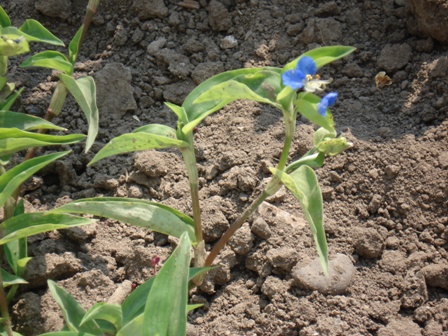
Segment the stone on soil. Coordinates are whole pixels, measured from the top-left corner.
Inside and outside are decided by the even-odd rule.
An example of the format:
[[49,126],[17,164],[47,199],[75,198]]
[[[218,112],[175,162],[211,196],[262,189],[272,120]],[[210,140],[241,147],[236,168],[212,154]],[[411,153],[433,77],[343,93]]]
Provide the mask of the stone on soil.
[[421,270],[425,278],[427,285],[433,287],[438,287],[443,289],[448,290],[448,264],[433,264],[425,267]]
[[406,43],[401,44],[389,44],[384,47],[381,51],[380,55],[378,59],[378,66],[383,69],[388,73],[393,73],[405,67],[409,62],[412,56],[412,49],[410,45]]
[[387,326],[383,327],[378,330],[378,336],[418,336],[422,335],[421,328],[415,323],[408,319],[403,318],[399,318],[391,321]]
[[59,18],[65,20],[69,18],[72,14],[72,0],[37,0],[35,3],[35,8],[43,14],[52,17]]
[[356,270],[352,262],[348,256],[341,254],[336,254],[335,258],[330,258],[329,265],[329,277],[325,277],[318,257],[306,266],[294,268],[292,275],[296,285],[301,288],[311,290],[316,290],[323,294],[338,295],[345,293],[347,289],[353,281]]

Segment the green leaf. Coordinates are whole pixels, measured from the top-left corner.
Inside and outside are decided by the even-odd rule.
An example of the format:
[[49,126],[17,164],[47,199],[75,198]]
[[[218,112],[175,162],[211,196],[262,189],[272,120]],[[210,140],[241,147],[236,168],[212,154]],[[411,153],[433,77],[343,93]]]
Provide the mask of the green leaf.
[[11,22],[9,17],[1,5],[0,7],[0,27],[6,27],[11,26]]
[[334,133],[334,123],[333,116],[328,109],[325,117],[321,115],[317,110],[317,106],[321,100],[319,97],[314,94],[306,92],[302,92],[298,94],[298,98],[296,103],[296,107],[299,113],[305,117],[305,118],[319,126],[323,127],[329,131]]
[[0,176],[0,207],[4,205],[9,197],[20,187],[23,182],[24,182],[35,173],[50,163],[68,154],[71,151],[64,151],[66,152],[61,152],[45,155],[28,160],[27,160],[12,168],[4,174]]
[[106,303],[100,302],[102,303],[96,303],[84,316],[80,324],[82,325],[88,321],[99,320],[104,320],[110,322],[115,328],[115,332],[121,329],[123,317],[122,316],[122,310],[120,304],[112,304]]
[[39,134],[20,130],[16,128],[0,128],[0,157],[9,154],[25,149],[44,146],[70,144],[78,142],[84,139],[86,135],[78,134],[72,134],[63,136],[59,136],[43,134]]
[[143,334],[144,318],[144,314],[142,313],[125,325],[123,327],[116,335],[117,336],[131,336],[129,335],[136,336],[142,336]]
[[89,76],[80,78],[76,80],[69,76],[61,73],[59,77],[68,90],[73,96],[83,112],[89,125],[85,151],[86,153],[93,144],[98,133],[99,113],[96,102],[96,86],[93,78]]
[[323,166],[325,155],[324,153],[317,151],[314,148],[308,152],[300,158],[300,159],[293,162],[285,169],[286,173],[290,173],[294,171],[301,166],[306,165],[312,168],[318,168]]
[[142,132],[161,136],[173,139],[176,139],[176,130],[168,126],[161,124],[150,124],[143,126],[136,129],[132,132],[135,133]]
[[[10,110],[12,105],[13,105],[16,100],[20,95],[24,88],[20,88],[19,90],[12,92],[4,99],[1,99],[1,96],[0,98],[0,110]],[[8,87],[10,83],[7,83],[7,85]],[[0,92],[0,97],[1,95],[1,93]]]
[[321,152],[325,154],[330,156],[334,156],[339,154],[349,148],[352,147],[352,143],[348,142],[346,138],[344,137],[339,137],[335,138],[329,138],[320,142],[317,146],[317,149]]
[[1,30],[0,41],[0,55],[5,56],[14,56],[29,52],[29,47],[28,43],[24,37],[19,34],[15,34],[5,33],[5,30],[9,30],[11,28],[5,28]]
[[189,145],[184,141],[165,136],[143,132],[134,132],[125,134],[124,134],[113,139],[97,153],[88,165],[90,165],[102,159],[115,155],[144,150],[168,148],[172,147],[183,148]]
[[58,126],[44,119],[23,113],[14,112],[10,111],[0,111],[0,128],[16,128],[27,131],[41,129],[49,129],[63,131],[67,129]]
[[65,55],[57,51],[47,50],[36,54],[28,58],[20,64],[20,67],[28,67],[32,66],[37,67],[42,67],[61,71],[65,73],[72,74],[73,72],[73,65],[69,61]]
[[1,272],[3,283],[3,288],[14,285],[25,284],[29,283],[25,280],[17,276],[11,274],[7,272],[2,268],[1,267]]
[[312,58],[315,62],[318,69],[322,67],[327,64],[346,56],[356,50],[356,48],[348,46],[342,46],[339,45],[335,46],[329,46],[317,48],[309,51],[303,54],[299,57],[284,66],[284,71],[295,68],[300,58],[304,56],[308,56]]
[[72,331],[57,331],[55,332],[51,332],[38,335],[41,336],[97,336],[101,335],[102,336],[104,334],[94,334],[82,332]]
[[78,302],[64,289],[56,285],[54,281],[48,279],[48,285],[53,297],[61,308],[64,319],[69,331],[73,331],[89,333],[96,335],[103,335],[97,324],[93,321],[89,321],[81,326],[81,322],[85,314],[84,310]]
[[155,279],[148,297],[144,313],[144,319],[145,323],[143,331],[143,336],[163,335],[186,335],[187,311],[188,287],[189,266],[191,259],[191,244],[187,234],[184,233],[180,238],[179,244],[159,271]]
[[275,169],[271,169],[274,175],[278,177],[286,187],[299,201],[312,232],[316,245],[321,264],[325,273],[328,274],[328,254],[327,245],[323,221],[323,204],[321,191],[314,170],[304,164],[290,174]]
[[[138,287],[124,300],[122,304],[123,320],[123,324],[127,324],[140,315],[143,314],[146,302],[154,280],[154,278],[150,278]],[[193,278],[219,266],[214,266],[212,267],[190,268],[189,273],[189,280],[193,279]]]
[[189,312],[195,309],[202,307],[205,304],[190,304],[188,305],[187,306],[187,312]]
[[177,116],[179,120],[185,123],[189,121],[188,120],[186,114],[186,113],[183,107],[179,106],[169,102],[165,102],[164,104],[172,110]]
[[28,41],[41,42],[59,46],[64,46],[64,43],[49,31],[37,21],[32,19],[29,19],[18,29],[25,34],[25,37]]
[[74,65],[76,61],[78,55],[79,49],[79,44],[83,28],[83,25],[81,25],[81,26],[76,33],[72,40],[70,41],[69,46],[69,57],[70,63]]
[[42,233],[54,230],[70,228],[94,223],[94,220],[65,214],[58,214],[46,212],[38,212],[34,213],[28,213],[13,217],[3,222],[0,226],[4,234],[0,242],[0,246],[16,239],[24,238],[35,234]]
[[63,213],[68,212],[68,213],[89,214],[101,217],[109,218],[124,222],[133,225],[150,229],[154,231],[177,237],[181,237],[182,233],[187,232],[192,242],[195,242],[195,238],[193,220],[189,217],[174,209],[167,206],[145,200],[128,198],[115,197],[115,198],[100,197],[98,198],[93,198],[77,200],[66,204],[58,208],[51,210],[51,212]]
[[[0,336],[8,336],[8,335],[4,329],[4,328],[1,324],[0,327]],[[16,332],[13,331],[13,336],[21,336],[23,335]],[[0,320],[0,324],[3,323],[5,322]],[[40,336],[42,336],[41,334]]]

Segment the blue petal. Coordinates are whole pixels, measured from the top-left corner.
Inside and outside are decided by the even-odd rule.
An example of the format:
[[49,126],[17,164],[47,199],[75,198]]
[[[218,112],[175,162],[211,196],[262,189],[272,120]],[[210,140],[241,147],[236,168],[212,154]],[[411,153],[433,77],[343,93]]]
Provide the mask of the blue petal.
[[321,99],[321,102],[317,105],[317,109],[320,115],[324,116],[326,115],[326,111],[328,107],[334,105],[336,101],[337,97],[338,94],[336,92],[333,92],[329,93]]
[[306,76],[303,72],[296,70],[298,69],[292,69],[294,70],[289,70],[283,73],[282,76],[282,80],[284,85],[290,87],[295,90],[299,89],[303,87],[304,83],[303,83]]
[[302,72],[306,75],[310,75],[314,76],[315,75],[317,71],[317,67],[315,62],[311,57],[307,56],[302,56],[299,60],[297,64],[297,69]]

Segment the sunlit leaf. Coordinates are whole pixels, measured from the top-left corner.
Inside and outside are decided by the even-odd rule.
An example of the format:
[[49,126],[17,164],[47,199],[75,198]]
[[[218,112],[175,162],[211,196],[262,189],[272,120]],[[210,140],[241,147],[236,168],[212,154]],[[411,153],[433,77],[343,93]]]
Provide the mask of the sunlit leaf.
[[29,19],[18,29],[25,34],[25,37],[28,41],[41,42],[59,46],[64,46],[64,43],[60,39],[55,36],[37,21],[33,19]]
[[64,212],[82,214],[89,214],[101,217],[109,218],[169,235],[179,237],[186,231],[193,243],[195,239],[193,220],[184,214],[170,207],[150,201],[138,199],[114,197],[116,198],[98,197],[100,198],[81,199],[66,204],[58,208],[51,210],[51,212],[64,213]]
[[99,113],[96,102],[96,86],[93,78],[89,76],[79,78],[76,80],[69,76],[61,73],[59,77],[68,90],[73,96],[83,112],[88,123],[88,133],[86,141],[85,151],[87,152],[93,144],[98,133],[99,117]]
[[11,22],[9,17],[1,5],[0,7],[0,27],[6,27],[11,26]]
[[328,109],[325,117],[319,114],[317,110],[317,106],[321,100],[319,97],[314,94],[306,92],[299,93],[296,105],[298,112],[302,115],[307,119],[317,125],[323,127],[329,131],[334,133],[334,123],[333,116]]
[[3,288],[8,287],[14,285],[25,284],[29,283],[27,281],[15,275],[13,275],[7,272],[2,268],[0,269],[1,273],[3,282]]
[[73,65],[69,61],[65,55],[57,51],[47,50],[36,54],[28,58],[20,64],[20,67],[31,67],[29,66],[42,67],[61,71],[65,73],[72,74],[73,72]]
[[115,332],[121,329],[123,317],[122,316],[122,310],[120,304],[114,304],[106,303],[100,302],[102,303],[97,303],[90,309],[87,312],[84,316],[81,322],[81,325],[89,321],[98,320],[104,320],[110,322],[115,328]]
[[0,111],[0,128],[17,128],[21,130],[28,131],[40,129],[47,129],[58,130],[62,131],[67,129],[58,126],[44,119],[23,113],[14,112],[10,111]]
[[27,213],[17,216],[12,217],[0,224],[0,227],[3,231],[4,235],[0,240],[0,246],[13,240],[27,237],[36,234],[59,229],[65,229],[94,223],[94,220],[65,214],[59,214],[44,212],[38,212],[34,213]]
[[69,44],[69,61],[74,65],[77,59],[79,48],[80,38],[82,33],[83,27],[83,25],[81,25],[81,26],[78,30],[75,35],[72,39]]
[[29,47],[28,43],[24,37],[18,34],[5,33],[5,30],[9,30],[10,26],[9,28],[3,28],[0,37],[0,56],[14,56],[29,52]]
[[285,71],[296,67],[297,63],[300,58],[304,56],[308,56],[312,58],[315,62],[318,69],[322,67],[327,64],[346,56],[356,50],[356,48],[348,46],[342,46],[339,45],[335,46],[329,46],[316,48],[309,51],[303,54],[302,55],[286,65],[283,68]]
[[327,245],[323,221],[323,207],[322,194],[314,170],[306,165],[302,165],[290,174],[275,169],[271,169],[274,175],[278,177],[286,187],[299,201],[308,223],[311,229],[312,234],[315,241],[321,264],[325,273],[328,274],[328,254]]

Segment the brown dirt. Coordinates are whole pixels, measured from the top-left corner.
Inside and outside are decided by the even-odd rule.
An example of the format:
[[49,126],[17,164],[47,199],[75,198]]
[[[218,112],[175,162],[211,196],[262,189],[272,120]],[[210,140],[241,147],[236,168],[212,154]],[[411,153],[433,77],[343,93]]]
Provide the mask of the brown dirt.
[[[197,10],[180,7],[177,0],[153,1],[151,11],[143,11],[136,0],[132,9],[129,1],[104,0],[80,55],[78,74],[93,74],[103,85],[98,88],[102,127],[92,153],[83,154],[81,146],[75,146],[73,155],[40,173],[41,183],[28,190],[25,197],[29,210],[47,209],[80,197],[115,195],[153,199],[190,213],[187,181],[179,153],[173,152],[118,156],[86,168],[89,158],[113,137],[148,123],[164,123],[174,126],[175,118],[162,103],[167,100],[179,103],[198,82],[222,70],[268,65],[280,66],[309,49],[325,45],[343,44],[357,47],[356,53],[323,69],[322,75],[334,78],[331,88],[339,92],[339,101],[333,110],[339,128],[355,146],[335,158],[328,158],[318,173],[325,200],[325,217],[330,256],[347,255],[355,267],[354,277],[342,294],[326,295],[299,285],[294,272],[317,257],[308,226],[304,225],[299,204],[285,190],[269,200],[270,206],[244,226],[220,258],[224,265],[204,286],[192,293],[191,301],[206,304],[189,315],[190,335],[448,335],[447,185],[448,177],[448,89],[446,48],[429,38],[410,35],[407,25],[410,18],[405,1],[340,1],[228,0],[205,2]],[[62,327],[61,315],[45,284],[46,278],[56,279],[87,308],[99,301],[106,301],[129,280],[137,284],[152,276],[151,258],[156,254],[165,260],[176,241],[161,235],[108,220],[100,220],[90,227],[36,236],[30,239],[31,262],[28,274],[35,286],[23,289],[13,307],[16,330],[30,336]],[[268,107],[246,102],[237,102],[208,118],[196,132],[201,181],[201,195],[208,244],[213,242],[255,194],[269,174],[266,168],[276,161],[281,150],[283,131],[280,113]],[[42,15],[29,0],[6,1],[5,8],[17,26],[30,17],[37,19],[67,43],[80,24],[87,1],[72,1],[73,17],[66,20]],[[38,115],[44,114],[56,77],[41,69],[22,70],[12,67],[11,77],[24,87],[21,110]],[[71,98],[57,123],[75,132],[86,132],[86,123]],[[300,119],[291,158],[300,157],[310,146],[313,127]],[[376,89],[373,77],[383,69],[392,79],[392,85]],[[149,161],[160,165],[149,169],[140,164]],[[235,47],[225,36],[231,35],[239,42]],[[129,88],[133,94],[119,96]]]

